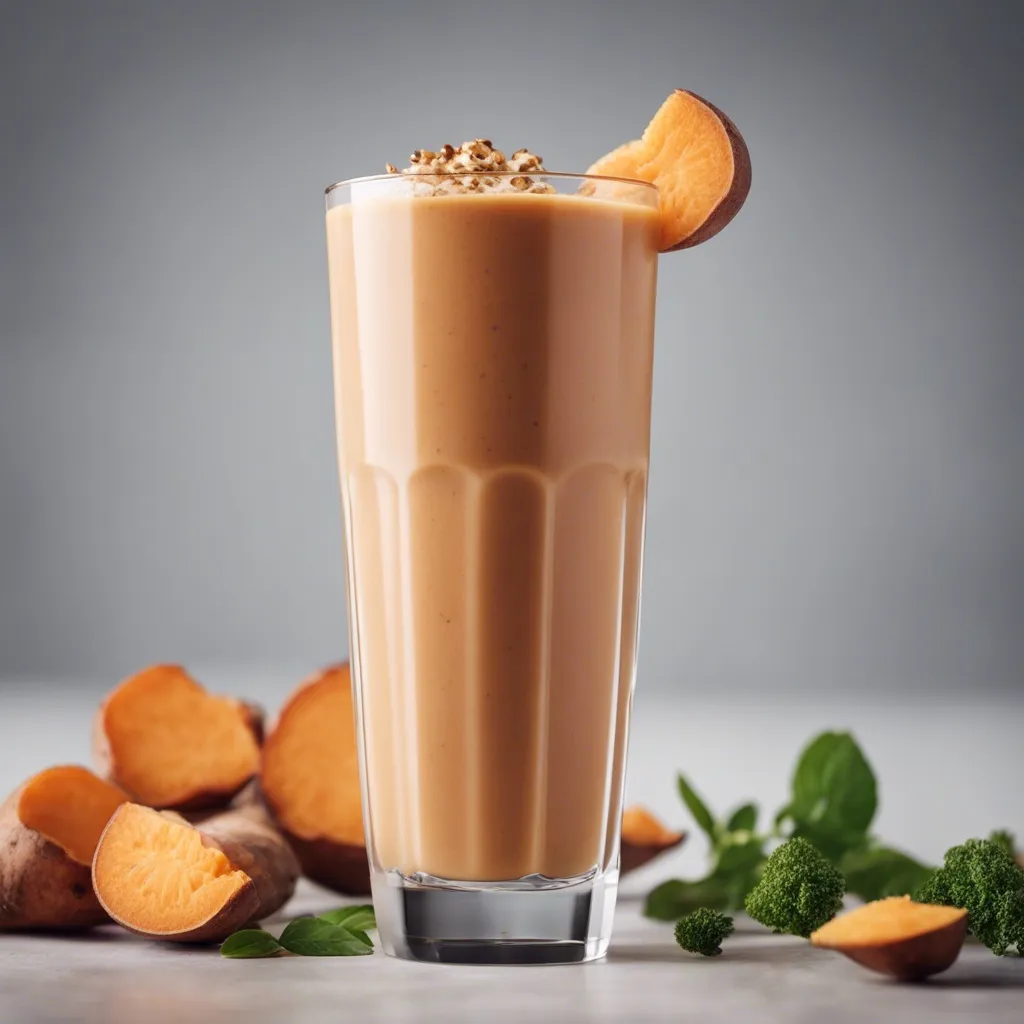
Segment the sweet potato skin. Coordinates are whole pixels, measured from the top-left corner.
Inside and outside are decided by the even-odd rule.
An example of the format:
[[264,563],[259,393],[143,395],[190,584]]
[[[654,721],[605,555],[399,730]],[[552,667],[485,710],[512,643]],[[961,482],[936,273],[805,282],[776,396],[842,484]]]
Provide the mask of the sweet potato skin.
[[256,805],[230,811],[210,819],[200,829],[205,844],[219,848],[237,869],[244,871],[252,880],[254,885],[259,919],[270,917],[293,896],[300,872],[300,864],[293,850],[285,838],[273,825],[265,811]]
[[312,881],[340,894],[354,896],[365,896],[371,893],[369,865],[367,850],[361,846],[340,843],[327,839],[307,840],[286,832],[289,841],[296,853],[302,866],[303,874]]
[[19,787],[0,807],[0,930],[81,931],[109,921],[93,890],[89,866],[76,863],[58,846],[24,825],[18,815],[18,805],[23,787]]
[[262,747],[265,737],[266,715],[262,706],[255,702],[241,699],[240,704],[248,726],[253,734],[258,746]]
[[967,926],[967,914],[961,918],[934,931],[875,946],[850,946],[839,943],[813,942],[816,946],[841,952],[855,962],[869,969],[902,981],[919,981],[948,969],[958,957],[966,936]]

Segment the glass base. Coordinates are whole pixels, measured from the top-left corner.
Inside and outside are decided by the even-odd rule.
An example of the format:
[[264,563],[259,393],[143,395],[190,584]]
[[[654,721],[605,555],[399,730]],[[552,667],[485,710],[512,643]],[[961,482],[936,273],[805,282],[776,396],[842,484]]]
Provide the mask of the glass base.
[[396,871],[373,872],[372,893],[380,940],[387,955],[410,960],[451,964],[561,964],[589,962],[604,956],[609,943],[617,891],[618,868],[603,873],[562,880],[536,876],[502,882],[461,882],[424,875],[406,876]]

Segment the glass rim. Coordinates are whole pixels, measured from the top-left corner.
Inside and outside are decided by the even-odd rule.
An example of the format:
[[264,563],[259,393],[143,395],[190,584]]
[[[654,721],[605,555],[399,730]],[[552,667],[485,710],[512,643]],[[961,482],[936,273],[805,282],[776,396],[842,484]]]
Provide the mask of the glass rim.
[[541,179],[547,178],[570,179],[582,181],[613,182],[650,188],[657,194],[657,185],[649,181],[621,176],[554,171],[498,171],[465,169],[456,171],[436,171],[411,173],[400,171],[396,173],[388,172],[354,177],[335,181],[324,189],[325,196],[329,196],[334,190],[364,183],[404,179],[413,180],[431,178],[455,179],[469,176],[507,178],[522,176]]

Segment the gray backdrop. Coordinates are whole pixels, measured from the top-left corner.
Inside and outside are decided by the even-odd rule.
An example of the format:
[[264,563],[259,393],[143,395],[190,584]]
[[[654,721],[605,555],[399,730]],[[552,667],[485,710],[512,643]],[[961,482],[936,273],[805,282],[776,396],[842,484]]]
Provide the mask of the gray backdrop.
[[505,148],[534,147],[553,169],[575,170],[638,132],[672,87],[688,86],[727,110],[745,133],[754,159],[754,189],[744,214],[712,244],[662,259],[641,687],[665,691],[794,688],[894,691],[1024,687],[1024,424],[1022,131],[1024,4],[1017,2],[726,2],[176,3],[28,0],[0,3],[0,624],[0,676],[116,678],[156,659],[298,672],[346,649],[339,508],[335,472],[321,189],[327,182],[402,161],[411,149],[484,134]]

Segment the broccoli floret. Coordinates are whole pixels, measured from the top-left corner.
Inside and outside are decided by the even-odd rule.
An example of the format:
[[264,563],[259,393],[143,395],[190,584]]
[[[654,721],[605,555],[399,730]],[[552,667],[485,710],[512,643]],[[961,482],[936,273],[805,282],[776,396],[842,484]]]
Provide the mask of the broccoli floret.
[[745,909],[751,917],[776,931],[806,937],[833,918],[841,907],[846,885],[843,874],[807,840],[796,836],[779,847],[767,859],[761,879],[746,897]]
[[1024,884],[1020,889],[1005,895],[1000,912],[1000,922],[1003,934],[1003,938],[1008,948],[1015,946],[1019,955],[1024,957]]
[[999,841],[970,839],[946,852],[943,865],[924,884],[914,898],[919,902],[949,905],[968,910],[968,929],[997,955],[1002,955],[1013,945],[1024,956],[1024,873]]
[[722,954],[721,943],[734,931],[733,918],[714,910],[702,907],[679,920],[675,927],[675,937],[678,944],[685,950],[707,956],[716,956]]
[[988,837],[990,841],[1000,846],[1012,857],[1015,855],[1015,835],[1008,830],[1004,829],[1000,829],[992,832]]

